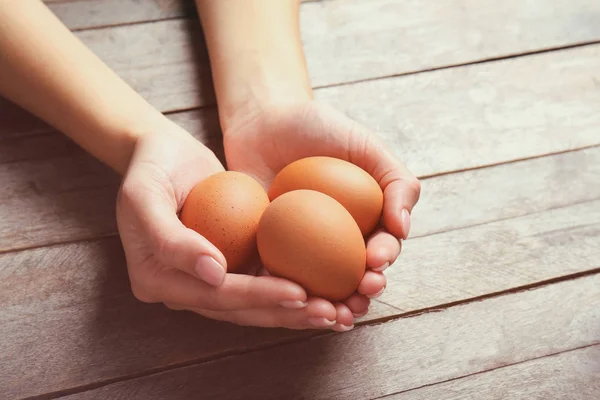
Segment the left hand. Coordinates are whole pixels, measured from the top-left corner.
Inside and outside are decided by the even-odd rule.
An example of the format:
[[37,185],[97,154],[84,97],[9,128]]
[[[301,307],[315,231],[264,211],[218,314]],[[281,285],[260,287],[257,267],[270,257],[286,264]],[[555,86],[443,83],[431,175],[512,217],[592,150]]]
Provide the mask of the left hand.
[[335,330],[346,330],[354,324],[354,318],[366,314],[371,299],[379,297],[385,288],[386,279],[382,272],[397,259],[401,249],[401,240],[407,238],[410,227],[410,213],[420,197],[420,184],[416,177],[379,142],[375,135],[366,128],[342,114],[311,100],[283,106],[263,107],[252,112],[242,113],[227,121],[224,137],[224,144],[228,169],[247,173],[259,181],[267,190],[275,176],[282,168],[294,161],[308,156],[330,156],[348,161],[362,168],[375,178],[384,192],[384,207],[381,227],[367,239],[367,270],[356,293],[342,303],[334,304],[337,311]]

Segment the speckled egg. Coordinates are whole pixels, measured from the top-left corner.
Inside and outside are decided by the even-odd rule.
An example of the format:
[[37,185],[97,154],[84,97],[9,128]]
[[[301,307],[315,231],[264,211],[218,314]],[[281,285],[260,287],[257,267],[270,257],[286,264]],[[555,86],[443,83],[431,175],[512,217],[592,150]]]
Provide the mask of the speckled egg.
[[263,212],[269,204],[268,195],[260,184],[248,175],[239,172],[229,171],[223,171],[210,176],[196,185],[188,195],[181,211],[181,220],[183,224],[201,234],[218,248],[226,258],[228,272],[237,273],[246,272],[249,262],[257,257],[256,234],[259,222]]

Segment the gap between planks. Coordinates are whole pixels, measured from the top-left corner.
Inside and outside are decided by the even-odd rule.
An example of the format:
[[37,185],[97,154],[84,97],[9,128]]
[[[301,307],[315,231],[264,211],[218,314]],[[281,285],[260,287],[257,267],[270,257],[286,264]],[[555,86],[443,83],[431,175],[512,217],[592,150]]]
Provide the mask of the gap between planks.
[[[447,70],[464,67],[475,66],[483,64],[492,64],[497,62],[561,51],[580,48],[589,46],[600,45],[600,40],[596,40],[559,46],[531,51],[525,51],[517,53],[508,53],[504,55],[459,63],[441,65],[436,67],[413,70],[398,73],[347,81],[336,83],[311,86],[313,90],[336,88],[358,84],[398,78]],[[171,108],[161,112],[165,115],[171,115],[203,110],[209,111],[212,110],[217,111],[217,105],[212,101],[211,103],[187,107]],[[19,133],[19,137],[29,137],[44,136],[50,134],[56,134],[55,130],[51,127],[47,127],[29,132]],[[542,157],[549,155],[598,146],[597,144],[585,146],[564,151],[559,151],[510,160],[507,163]],[[453,170],[436,174],[423,175],[421,179],[474,169],[484,168],[488,166],[500,165],[504,162],[499,162],[470,168]],[[318,2],[324,0],[304,0],[307,2]],[[182,19],[177,17],[164,19],[159,21],[177,19]],[[7,138],[0,137],[0,143]],[[86,30],[101,29],[99,28],[88,28]],[[153,20],[146,23],[157,22]],[[132,23],[133,26],[138,23]]]
[[[317,333],[303,337],[268,343],[251,348],[240,350],[226,351],[215,356],[196,359],[118,377],[113,379],[109,379],[46,394],[39,396],[33,396],[25,399],[36,399],[61,397],[81,393],[113,384],[173,371],[189,367],[197,366],[219,360],[265,351],[283,345],[297,344],[317,338],[337,335],[337,333],[325,332],[327,333]],[[426,308],[357,323],[355,329],[368,326],[374,326],[403,319],[419,317],[426,314],[442,312],[453,307],[462,306],[469,304],[543,288],[554,284],[595,275],[600,273],[600,267],[594,269],[567,275],[492,293]],[[526,362],[536,358],[520,361]]]
[[[447,70],[484,64],[492,64],[496,62],[550,53],[596,45],[600,45],[600,40],[589,41],[544,49],[509,54],[465,62],[452,64],[447,64],[430,68],[426,68],[398,73],[360,79],[346,81],[337,83],[318,85],[311,86],[313,90],[335,88],[354,85],[356,84],[372,82],[409,76]],[[195,107],[184,107],[172,109],[164,112],[167,115],[206,109],[216,109],[215,104],[211,103]]]
[[485,370],[476,372],[462,376],[433,383],[427,384],[414,388],[374,398],[370,400],[390,399],[394,399],[400,395],[408,394],[419,391],[423,389],[431,388],[437,386],[455,382],[459,382],[466,379],[483,375],[497,371],[500,371],[530,363],[547,359],[555,358],[558,356],[564,356],[585,350],[600,350],[600,343],[594,343],[586,345],[580,346],[571,349],[555,352],[525,360],[521,360],[517,362],[508,364]]
[[[181,13],[177,13],[172,16],[162,16],[154,18],[143,18],[130,21],[122,21],[111,23],[107,23],[95,25],[69,28],[71,32],[78,32],[91,31],[119,27],[132,26],[144,24],[156,23],[175,20],[197,20],[198,18],[196,8],[194,4],[194,0],[170,0],[173,2],[177,2],[181,3]],[[44,0],[44,3],[54,12],[53,8],[63,6],[67,6],[71,3],[75,3],[88,0]],[[300,3],[318,3],[324,1],[322,0],[299,0]],[[193,8],[193,12],[188,11]]]
[[583,42],[563,45],[528,51],[512,53],[508,53],[498,56],[483,58],[471,61],[447,64],[429,68],[424,68],[416,70],[410,70],[398,73],[360,79],[350,80],[343,82],[313,86],[313,89],[320,89],[346,86],[356,84],[376,81],[401,77],[419,74],[446,70],[454,68],[473,66],[483,64],[492,63],[505,60],[537,55],[572,49],[600,44],[600,40],[593,40]]
[[[438,177],[455,175],[471,171],[483,170],[505,165],[517,164],[521,162],[555,156],[563,154],[567,154],[589,149],[600,148],[600,144],[595,144],[539,155],[533,155],[528,157],[483,165],[464,169],[456,170],[434,174],[418,176],[420,180],[424,181]],[[511,216],[503,218],[490,219],[480,223],[472,223],[466,226],[461,226],[453,228],[439,230],[422,234],[411,235],[410,238],[415,239],[474,227],[483,226],[497,222],[504,221],[545,212],[577,205],[599,200],[600,198],[594,198],[581,201],[576,201],[563,206],[551,207],[542,210],[524,213],[517,216]],[[119,236],[118,232],[103,234],[98,234],[92,237],[86,237],[54,242],[49,244],[45,244],[0,250],[0,255],[48,247],[90,242],[101,239],[113,238]],[[58,156],[49,159],[69,158],[69,156]],[[111,187],[111,184],[106,184],[95,188]],[[383,301],[378,301],[396,309],[395,306],[388,304]]]
[[[112,387],[102,387],[87,395],[139,394],[136,388],[147,395],[160,387],[163,394],[170,392],[173,396],[196,393],[199,389],[221,393],[225,390],[243,391],[251,381],[256,395],[264,395],[272,389],[280,393],[298,389],[299,382],[294,387],[282,387],[281,383],[291,373],[303,371],[300,379],[318,379],[311,370],[310,356],[322,353],[324,345],[329,343],[335,368],[323,364],[326,369],[332,368],[332,379],[320,382],[324,387],[319,389],[320,398],[324,396],[320,389],[331,395],[353,390],[357,384],[342,388],[336,378],[347,379],[353,374],[339,365],[339,361],[356,363],[358,354],[348,355],[349,351],[364,341],[374,344],[373,337],[378,335],[384,344],[379,343],[369,358],[376,363],[374,367],[375,377],[366,372],[357,372],[359,381],[364,380],[365,388],[360,385],[361,395],[365,396],[367,391],[375,392],[368,398],[376,398],[388,394],[401,392],[400,388],[412,389],[411,384],[421,387],[426,384],[467,376],[479,371],[489,371],[498,366],[536,359],[548,354],[600,344],[595,328],[598,316],[595,307],[598,276],[589,276],[570,282],[562,282],[552,286],[538,288],[534,291],[461,306],[447,310],[438,317],[429,315],[414,321],[392,321],[388,324],[371,325],[346,334],[330,334],[312,338],[319,342],[313,345],[306,340],[275,349],[262,350],[267,360],[263,371],[251,370],[249,376],[237,375],[246,368],[253,368],[260,354],[246,353],[236,359],[220,359],[211,366],[195,365],[180,371],[173,369],[155,377],[149,375],[138,381],[123,381]],[[379,360],[377,354],[383,355],[396,339],[389,336],[394,333],[405,335],[406,342],[415,345],[404,358],[410,361],[407,366],[400,362],[390,367],[390,354]],[[226,388],[218,382],[213,382],[211,377],[188,381],[194,375],[202,376],[205,371],[216,374],[228,367],[234,368],[233,374],[240,379]],[[563,300],[568,312],[549,320],[546,335],[535,335],[537,324],[547,320]],[[474,332],[466,325],[455,322],[473,313],[486,317],[473,323]],[[438,337],[430,331],[440,323],[447,329],[453,327],[458,330],[449,337],[443,334]],[[382,376],[381,371],[388,368],[397,373],[404,372],[408,374],[396,382]],[[294,353],[302,354],[297,360],[279,370],[274,365],[279,360],[288,359]],[[413,359],[422,351],[426,351],[433,360],[431,365]],[[405,368],[421,369],[432,367],[431,376]],[[575,291],[582,286],[592,291],[583,297]],[[429,332],[423,344],[418,330]],[[480,337],[482,342],[464,347],[467,343]],[[581,299],[587,307],[579,308],[575,302]],[[487,326],[491,325],[491,336],[486,338]],[[467,356],[454,359],[462,354],[461,349],[465,350]],[[318,388],[311,386],[307,390],[314,392]],[[221,383],[229,380],[221,376]],[[376,382],[368,382],[369,378],[374,378]],[[202,379],[207,383],[208,387],[203,386]],[[439,348],[445,344],[450,348]],[[394,344],[400,350],[402,345]],[[86,392],[78,392],[86,397]],[[467,335],[465,340],[460,333]],[[72,398],[81,398],[75,394]]]
[[[596,260],[591,259],[594,257],[589,257],[586,259],[582,258],[578,258],[568,257],[566,262],[573,264],[577,264],[583,266],[587,271],[580,271],[590,273],[588,272],[594,269],[597,269],[597,265]],[[422,306],[418,307],[418,306],[412,310],[419,310],[422,314],[426,313],[422,311],[428,311],[427,313],[432,314],[430,313],[435,313],[435,307],[426,307],[430,304],[432,305],[447,304],[452,304],[452,301],[444,300],[445,298],[444,296],[440,298],[438,303],[432,303],[430,298],[428,301],[424,302]],[[554,279],[559,273],[563,280],[565,279],[565,276],[570,275],[571,277],[577,275],[571,274],[560,273],[561,269],[556,265],[552,266],[548,264],[548,268],[555,270],[555,274]],[[455,299],[459,296],[467,296],[465,297],[459,297],[459,299],[470,299],[475,296],[468,296],[468,294],[463,292],[453,292],[456,294],[453,296]],[[555,213],[548,213],[551,214],[546,217],[546,220],[550,220],[555,219]],[[522,286],[520,287],[527,286],[522,284],[518,285],[513,283],[514,286],[508,286],[505,292],[517,286]],[[527,282],[527,281],[531,282],[531,277],[522,277],[524,278],[519,280],[522,282]],[[196,360],[198,359],[211,357],[210,355],[202,356],[191,357]],[[89,289],[85,284],[84,287],[80,287],[79,290],[89,291]],[[171,365],[176,365],[180,363],[186,362],[188,361],[171,362],[170,366]],[[596,242],[592,240],[592,243],[588,243],[584,249],[588,248]],[[131,372],[125,372],[120,376],[128,376],[132,374]],[[85,384],[78,385],[74,385],[69,387],[78,387],[85,386]],[[543,279],[538,279],[533,283],[544,281]],[[527,220],[521,222],[521,224],[527,225]],[[101,381],[105,381],[106,379],[101,378],[95,382]],[[221,350],[222,354],[226,353],[228,350]],[[485,291],[493,291],[493,288],[489,288]],[[559,218],[566,219],[565,214]],[[546,279],[545,282],[551,282],[551,279]],[[151,369],[151,367],[146,367],[146,370]],[[495,292],[499,292],[503,290],[495,290]],[[48,310],[42,310],[43,314]],[[411,272],[409,270],[408,275],[410,276]],[[546,226],[543,222],[541,226]],[[35,259],[31,261],[35,264]],[[502,267],[501,263],[497,267]],[[70,282],[68,277],[66,282]],[[405,315],[410,315],[409,313],[405,313]],[[519,244],[517,241],[516,245],[519,246]],[[47,256],[52,257],[49,253]],[[49,288],[50,292],[53,288]],[[10,292],[6,295],[10,296]],[[52,339],[49,339],[51,343],[52,343]],[[557,264],[556,261],[552,264]],[[380,319],[381,322],[385,319]],[[480,293],[485,294],[483,291]],[[597,216],[596,218],[593,220],[597,220]],[[504,228],[500,229],[504,231]],[[531,233],[535,233],[535,230]],[[562,262],[558,263],[562,265]],[[94,382],[90,382],[91,385]],[[439,261],[442,262],[442,260]]]

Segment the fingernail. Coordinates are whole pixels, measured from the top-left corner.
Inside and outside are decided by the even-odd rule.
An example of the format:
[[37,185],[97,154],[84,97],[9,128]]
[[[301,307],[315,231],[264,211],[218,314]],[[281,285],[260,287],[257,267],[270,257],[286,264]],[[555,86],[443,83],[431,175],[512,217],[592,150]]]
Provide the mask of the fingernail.
[[221,285],[225,277],[225,270],[223,266],[218,263],[215,259],[207,255],[203,255],[197,260],[195,267],[195,271],[199,278],[203,280],[210,285],[217,286]]
[[385,287],[378,292],[372,295],[367,295],[368,298],[373,299],[379,298],[384,292],[385,291]]
[[318,327],[324,327],[331,326],[335,324],[335,321],[333,321],[329,320],[324,317],[310,317],[309,316],[308,321],[311,325]]
[[391,263],[387,262],[381,266],[377,268],[371,269],[376,272],[381,272],[388,268],[390,264]]
[[401,215],[401,222],[403,234],[403,238],[405,241],[408,237],[411,225],[409,210],[403,209]]
[[368,314],[368,309],[363,312],[361,313],[353,313],[353,315],[355,318],[359,318],[363,317]]
[[280,305],[285,308],[294,309],[298,309],[306,307],[308,304],[307,302],[286,300],[281,302]]
[[336,324],[336,325],[332,327],[332,330],[339,332],[345,332],[353,329],[354,327],[354,325],[349,326],[341,324]]

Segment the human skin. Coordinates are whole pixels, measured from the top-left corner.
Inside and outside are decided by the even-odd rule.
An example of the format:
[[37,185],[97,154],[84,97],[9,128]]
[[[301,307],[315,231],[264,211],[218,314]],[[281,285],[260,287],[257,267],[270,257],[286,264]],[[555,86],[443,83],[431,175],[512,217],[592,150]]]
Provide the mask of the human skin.
[[363,314],[369,304],[369,298],[379,297],[384,289],[386,281],[382,271],[394,262],[400,253],[400,240],[407,238],[410,227],[410,213],[420,196],[420,184],[413,174],[387,150],[375,133],[333,109],[314,101],[300,36],[298,0],[245,0],[196,0],[209,52],[223,133],[225,153],[229,169],[240,171],[255,177],[267,189],[278,171],[293,161],[310,156],[324,155],[347,160],[366,170],[378,181],[384,193],[384,207],[382,225],[367,241],[367,270],[356,294],[343,303],[333,304],[337,314],[336,330],[347,330],[353,326],[354,316]]
[[[365,312],[369,301],[364,295],[385,284],[382,275],[367,273],[358,293],[343,304],[332,304],[322,299],[308,299],[305,290],[293,283],[276,277],[226,274],[226,259],[215,246],[180,222],[177,214],[194,185],[209,175],[225,169],[211,151],[160,113],[131,88],[88,49],[38,0],[24,0],[17,2],[0,2],[0,94],[24,108],[64,133],[84,149],[119,173],[123,178],[117,201],[117,222],[127,261],[127,266],[133,293],[140,301],[166,304],[173,308],[191,310],[211,318],[247,325],[300,329],[322,327],[345,330],[353,324],[353,315]],[[239,15],[228,1],[211,2],[198,3],[206,30],[206,18],[219,17],[207,32],[228,163],[232,167],[256,177],[262,184],[268,184],[270,174],[281,164],[295,156],[281,157],[279,150],[269,157],[267,148],[257,151],[256,160],[238,156],[240,146],[251,145],[258,128],[269,125],[274,136],[280,125],[267,122],[279,115],[300,125],[304,120],[296,113],[313,102],[308,98],[295,100],[287,94],[310,90],[309,81],[291,80],[263,68],[266,64],[278,68],[276,53],[269,53],[263,36],[245,38],[247,43],[265,52],[255,54],[262,62],[250,57],[233,69],[221,64],[214,55],[215,42],[232,44],[236,38],[227,31]],[[371,265],[394,260],[400,251],[396,237],[406,237],[406,217],[389,217],[402,211],[385,212],[384,222],[390,234],[383,230],[370,240],[369,245]],[[297,3],[283,1],[272,10],[281,18],[297,19]],[[268,16],[256,15],[251,31],[259,34],[261,29],[269,29]],[[237,2],[236,11],[247,14],[267,4]],[[398,206],[397,195],[390,197],[388,188],[394,184],[393,174],[386,173],[386,199]],[[285,83],[285,102],[270,86],[276,78]],[[291,75],[306,70],[287,57]],[[311,135],[315,141],[332,142],[315,128]],[[269,104],[269,112],[257,113],[256,107]],[[411,200],[405,202],[402,209],[412,210]],[[266,88],[266,94],[253,91],[260,87]],[[406,181],[413,185],[416,180],[406,176]],[[277,29],[290,29],[280,23]]]

